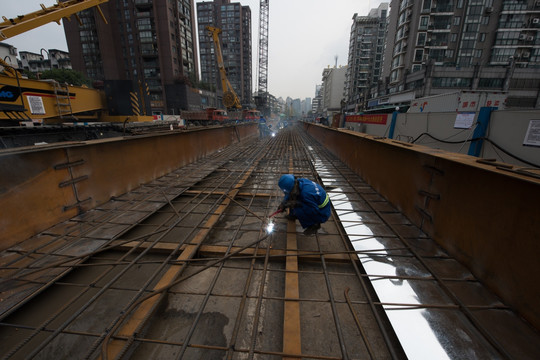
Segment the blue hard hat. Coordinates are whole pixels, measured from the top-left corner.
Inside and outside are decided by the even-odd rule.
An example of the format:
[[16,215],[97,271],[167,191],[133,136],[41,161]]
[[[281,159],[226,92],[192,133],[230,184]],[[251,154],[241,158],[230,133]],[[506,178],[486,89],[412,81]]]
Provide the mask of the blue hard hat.
[[295,180],[294,175],[290,174],[284,174],[286,175],[282,175],[278,183],[278,185],[282,190],[286,194],[291,192],[294,186],[294,182]]

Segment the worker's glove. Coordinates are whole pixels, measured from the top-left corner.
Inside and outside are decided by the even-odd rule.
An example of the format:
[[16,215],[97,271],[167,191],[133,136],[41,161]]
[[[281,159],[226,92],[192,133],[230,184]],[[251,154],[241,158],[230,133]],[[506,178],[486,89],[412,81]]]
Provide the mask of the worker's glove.
[[300,202],[295,200],[289,200],[285,203],[285,207],[288,208],[295,208],[300,206]]
[[283,212],[286,208],[286,202],[284,201],[279,204],[281,205],[279,205],[277,210],[280,212]]

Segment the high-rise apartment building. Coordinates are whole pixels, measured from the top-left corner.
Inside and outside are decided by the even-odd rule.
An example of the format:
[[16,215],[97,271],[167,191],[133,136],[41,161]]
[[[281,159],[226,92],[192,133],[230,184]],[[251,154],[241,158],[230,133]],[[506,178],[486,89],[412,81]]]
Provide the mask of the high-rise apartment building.
[[314,97],[312,101],[312,113],[316,115],[318,115],[322,113],[322,109],[321,105],[322,101],[322,85],[316,85],[315,89],[315,93]]
[[81,25],[76,21],[64,21],[64,28],[73,68],[84,73],[92,80],[118,80],[131,81],[133,88],[141,88],[150,99],[151,112],[156,113],[177,113],[181,109],[187,109],[190,105],[186,102],[190,92],[185,87],[192,80],[197,79],[198,69],[197,50],[195,36],[195,18],[193,0],[112,0],[100,6],[109,24],[103,22],[95,8],[80,12]]
[[322,116],[328,117],[333,116],[333,114],[341,112],[343,96],[343,90],[345,87],[345,83],[348,66],[328,68],[323,69],[322,75],[321,98],[320,107]]
[[420,1],[406,0],[392,0],[387,42],[383,71],[386,91],[386,95],[408,92],[412,98],[437,94],[458,90],[505,91],[508,95],[507,107],[540,107],[540,101],[540,16],[540,0],[424,0]]
[[360,108],[364,108],[369,98],[372,87],[377,84],[382,74],[382,68],[388,10],[388,3],[381,3],[377,9],[372,9],[367,16],[358,16],[358,14],[354,14],[353,19],[353,23],[351,27],[348,60],[348,65],[345,84],[345,92],[346,110],[354,110]]
[[214,0],[216,1],[197,3],[198,34],[199,38],[201,70],[201,81],[211,84],[222,90],[220,78],[213,41],[206,28],[208,26],[216,27],[221,29],[220,39],[226,76],[240,99],[242,105],[246,106],[252,103],[252,62],[251,27],[251,11],[249,6],[242,6],[239,2],[232,3],[228,0]]

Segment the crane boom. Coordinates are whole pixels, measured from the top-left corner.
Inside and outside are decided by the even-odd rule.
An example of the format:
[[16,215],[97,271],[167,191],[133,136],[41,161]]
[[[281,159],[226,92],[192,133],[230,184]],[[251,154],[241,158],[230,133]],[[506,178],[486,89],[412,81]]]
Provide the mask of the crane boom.
[[269,24],[269,0],[260,0],[260,14],[259,37],[259,52],[258,87],[258,91],[263,94],[267,92],[268,59],[268,46]]
[[232,87],[226,75],[223,58],[222,52],[219,40],[219,34],[221,31],[221,29],[210,26],[205,27],[209,32],[209,34],[212,38],[215,46],[216,56],[221,80],[223,93],[223,104],[227,109],[234,108],[241,108],[240,100]]
[[12,37],[54,21],[60,24],[60,21],[63,17],[69,19],[70,16],[79,12],[95,6],[106,24],[107,22],[99,6],[101,4],[110,0],[73,0],[62,2],[58,0],[57,4],[47,7],[41,4],[42,9],[25,15],[20,15],[15,18],[8,19],[4,15],[0,24],[0,40],[5,40]]
[[264,113],[268,115],[269,111],[268,104],[268,91],[267,87],[268,69],[268,44],[269,22],[269,0],[260,0],[259,32],[258,55],[258,90],[255,99],[258,108]]

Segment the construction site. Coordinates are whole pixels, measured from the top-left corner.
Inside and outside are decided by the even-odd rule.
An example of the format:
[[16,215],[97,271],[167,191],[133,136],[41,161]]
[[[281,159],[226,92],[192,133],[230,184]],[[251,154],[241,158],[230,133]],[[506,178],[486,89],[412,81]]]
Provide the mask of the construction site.
[[[111,81],[101,90],[25,78],[5,61],[1,62],[0,154],[0,357],[7,359],[540,359],[540,291],[537,283],[540,230],[540,178],[537,169],[392,139],[394,133],[405,132],[410,115],[383,119],[387,130],[372,122],[383,135],[352,130],[357,118],[348,123],[349,129],[297,121],[274,123],[271,129],[256,121],[267,105],[268,0],[261,0],[258,109],[244,109],[227,79],[220,48],[219,28],[207,27],[216,49],[225,109],[210,108],[173,115],[147,116],[144,91],[134,86],[127,92],[116,91],[123,85]],[[278,210],[285,196],[277,183],[285,173],[312,181],[326,191],[331,217],[313,234],[306,234],[298,221]],[[102,0],[72,0],[0,23],[0,36],[7,38],[106,2]],[[537,148],[526,148],[522,157],[535,156]],[[455,123],[455,113],[442,120]]]
[[[311,124],[299,124],[281,130],[273,137],[259,139],[255,123],[243,125],[6,150],[0,153],[2,226],[0,328],[3,358],[205,359],[282,358],[327,359],[475,358],[480,359],[536,359],[540,355],[537,306],[538,288],[531,276],[537,273],[539,227],[537,223],[540,181],[476,162],[474,158]],[[332,205],[332,215],[315,236],[304,236],[300,224],[279,214],[269,219],[284,197],[277,184],[280,175],[289,173],[314,180],[326,188]],[[481,188],[468,189],[463,184],[482,183]],[[136,149],[140,156],[128,156]]]

